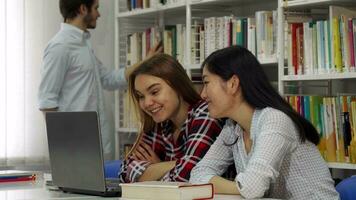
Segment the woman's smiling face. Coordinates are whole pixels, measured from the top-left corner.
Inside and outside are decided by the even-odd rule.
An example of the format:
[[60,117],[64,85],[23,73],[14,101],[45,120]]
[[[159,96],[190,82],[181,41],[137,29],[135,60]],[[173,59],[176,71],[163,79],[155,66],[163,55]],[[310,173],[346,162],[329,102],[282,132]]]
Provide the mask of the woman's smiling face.
[[135,78],[135,83],[134,85],[136,94],[140,108],[151,117],[157,123],[163,122],[168,119],[172,119],[178,112],[180,108],[180,100],[176,92],[169,86],[167,82],[162,79],[151,75],[141,74]]
[[204,85],[201,93],[201,97],[208,102],[208,107],[210,116],[214,118],[222,118],[227,116],[227,114],[231,108],[231,98],[227,92],[226,86],[227,82],[220,78],[219,76],[208,71],[207,67],[203,67],[203,83]]

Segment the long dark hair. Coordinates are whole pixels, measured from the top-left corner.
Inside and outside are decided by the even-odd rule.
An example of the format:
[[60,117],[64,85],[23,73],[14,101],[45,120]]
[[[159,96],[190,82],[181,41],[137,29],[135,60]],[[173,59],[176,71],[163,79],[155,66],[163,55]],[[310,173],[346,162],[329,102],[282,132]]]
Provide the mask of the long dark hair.
[[129,77],[129,89],[131,98],[133,99],[137,109],[140,114],[140,120],[142,124],[142,128],[144,132],[152,131],[156,123],[155,123],[151,117],[140,109],[138,105],[138,97],[135,91],[135,80],[137,76],[141,74],[150,75],[161,78],[186,102],[191,105],[195,104],[201,100],[199,93],[195,89],[191,81],[186,73],[184,69],[179,62],[172,57],[166,54],[158,54],[142,63],[139,67],[134,70]]
[[202,65],[202,68],[206,67],[208,71],[219,76],[226,81],[230,79],[234,75],[238,76],[244,99],[246,100],[248,104],[258,109],[262,109],[267,107],[271,107],[281,111],[290,117],[297,127],[299,131],[299,135],[301,142],[308,140],[316,145],[319,143],[319,135],[314,126],[308,121],[297,113],[283,97],[273,88],[268,79],[259,62],[253,54],[245,48],[238,46],[231,46],[214,52],[206,58]]

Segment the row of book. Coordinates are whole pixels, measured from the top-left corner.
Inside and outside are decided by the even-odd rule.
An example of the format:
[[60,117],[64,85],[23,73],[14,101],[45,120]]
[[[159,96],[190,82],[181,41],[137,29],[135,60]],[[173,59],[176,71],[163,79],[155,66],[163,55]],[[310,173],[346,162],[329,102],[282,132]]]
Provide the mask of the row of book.
[[130,66],[142,60],[147,54],[150,48],[151,48],[160,41],[162,40],[162,33],[161,29],[157,26],[146,29],[144,32],[138,32],[128,35],[127,39],[126,52],[126,58],[127,66]]
[[335,162],[356,163],[356,96],[350,95],[344,96],[329,97],[315,96],[286,96],[286,99],[298,113],[311,122],[315,127],[320,135],[321,140],[318,146],[321,153],[325,160],[331,162]]
[[[216,17],[212,17],[206,18],[201,22],[195,20],[192,24],[191,28],[190,55],[190,63],[195,64],[199,64],[209,55],[216,50],[233,45],[240,45],[247,48],[261,60],[270,58],[276,56],[277,30],[277,11],[257,11],[254,17],[236,17],[232,16]],[[181,63],[185,63],[186,59],[185,43],[186,39],[186,26],[183,24],[178,24],[174,25],[167,25],[163,28],[155,27],[148,28],[143,32],[134,33],[128,36],[128,49],[127,51],[128,65],[135,63],[144,57],[152,45],[154,41],[162,40],[164,45],[164,52],[176,58]]]
[[139,9],[154,8],[158,6],[165,5],[173,4],[181,2],[185,2],[185,0],[127,0],[127,8],[129,11]]
[[286,44],[287,48],[288,71],[288,75],[317,74],[351,72],[355,72],[356,42],[356,10],[354,11],[346,8],[330,6],[331,18],[327,20],[314,20],[310,17],[302,17],[297,20],[290,20],[287,26],[287,40]]
[[134,64],[142,60],[147,54],[150,48],[151,48],[156,44],[161,41],[162,41],[164,49],[164,53],[168,54],[172,56],[177,59],[180,63],[184,63],[184,61],[186,54],[184,50],[184,45],[186,29],[184,24],[177,24],[175,25],[168,25],[163,28],[163,30],[157,26],[148,28],[143,32],[138,32],[128,35],[126,48],[126,58],[127,66]]
[[127,89],[119,94],[122,95],[121,101],[122,105],[121,107],[119,119],[119,123],[120,127],[125,128],[132,129],[136,129],[140,127],[140,121],[139,123],[138,113],[134,103],[131,98]]

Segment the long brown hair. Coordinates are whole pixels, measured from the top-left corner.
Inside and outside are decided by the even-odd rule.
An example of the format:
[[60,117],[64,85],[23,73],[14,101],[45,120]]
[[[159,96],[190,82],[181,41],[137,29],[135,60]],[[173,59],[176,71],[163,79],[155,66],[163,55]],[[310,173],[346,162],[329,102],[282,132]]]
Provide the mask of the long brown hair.
[[149,59],[144,62],[137,68],[133,71],[129,77],[129,89],[130,95],[132,99],[135,104],[136,109],[139,110],[140,116],[140,120],[142,124],[142,129],[145,133],[154,129],[155,123],[152,118],[140,109],[138,103],[138,97],[135,91],[135,80],[137,76],[142,74],[154,76],[162,79],[186,102],[191,105],[196,103],[202,99],[195,89],[191,81],[187,75],[184,69],[180,63],[172,57],[166,54],[158,54]]
[[[132,72],[129,77],[129,92],[131,97],[140,116],[141,126],[141,132],[147,132],[152,131],[155,127],[156,123],[153,121],[152,117],[145,113],[139,106],[138,101],[138,97],[135,90],[135,80],[137,76],[142,74],[154,76],[163,79],[177,94],[180,97],[186,102],[191,105],[195,104],[201,100],[199,93],[195,89],[193,85],[186,72],[180,63],[172,57],[166,54],[158,54],[145,61]],[[135,148],[142,135],[141,133],[132,149],[136,149]]]

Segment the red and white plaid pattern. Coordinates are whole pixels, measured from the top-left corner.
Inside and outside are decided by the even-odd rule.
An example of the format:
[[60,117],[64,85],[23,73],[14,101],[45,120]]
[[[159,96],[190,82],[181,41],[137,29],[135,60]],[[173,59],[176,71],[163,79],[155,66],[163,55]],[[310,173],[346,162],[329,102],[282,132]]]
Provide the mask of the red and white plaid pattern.
[[[169,120],[156,125],[155,130],[144,134],[142,138],[146,144],[150,145],[157,156],[159,156],[162,161],[176,161],[175,167],[162,177],[162,181],[179,181],[188,182],[190,177],[190,173],[193,168],[203,157],[214,142],[222,129],[222,122],[213,118],[209,117],[208,106],[205,101],[201,101],[190,107],[188,112],[188,116],[185,122],[181,127],[180,134],[176,143],[173,140],[173,124]],[[142,174],[150,164],[148,161],[138,161],[129,156],[123,163],[121,170],[120,178],[121,182],[135,182]]]

